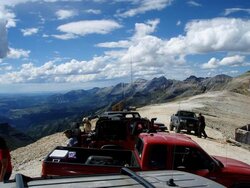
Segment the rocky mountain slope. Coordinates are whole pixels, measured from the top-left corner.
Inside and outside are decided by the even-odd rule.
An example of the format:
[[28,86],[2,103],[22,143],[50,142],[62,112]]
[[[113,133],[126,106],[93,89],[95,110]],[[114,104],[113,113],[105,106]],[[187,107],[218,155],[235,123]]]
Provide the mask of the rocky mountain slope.
[[30,96],[7,97],[3,98],[0,97],[0,122],[7,122],[12,126],[22,131],[36,139],[58,132],[70,127],[71,122],[80,121],[83,116],[87,116],[99,114],[106,110],[110,109],[112,105],[122,100],[127,106],[134,106],[141,107],[150,104],[168,102],[196,95],[213,91],[219,91],[226,90],[244,94],[245,95],[250,95],[249,87],[250,73],[248,72],[236,78],[233,78],[226,75],[218,75],[214,77],[206,78],[198,78],[194,76],[191,76],[183,81],[172,80],[164,77],[155,78],[149,81],[141,79],[136,80],[133,84],[129,84],[121,83],[114,86],[101,88],[95,88],[88,90],[76,90],[61,94]]

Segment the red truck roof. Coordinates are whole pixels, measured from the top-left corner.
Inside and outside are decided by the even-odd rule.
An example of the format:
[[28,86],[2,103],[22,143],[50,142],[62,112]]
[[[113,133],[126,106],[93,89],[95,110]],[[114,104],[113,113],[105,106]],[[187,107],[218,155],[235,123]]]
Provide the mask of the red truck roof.
[[185,135],[181,134],[163,133],[159,132],[157,133],[149,133],[151,134],[146,133],[142,133],[138,136],[141,137],[143,140],[144,144],[150,143],[151,144],[155,143],[156,144],[164,144],[168,143],[171,145],[180,145],[193,146],[194,148],[198,144],[189,137]]

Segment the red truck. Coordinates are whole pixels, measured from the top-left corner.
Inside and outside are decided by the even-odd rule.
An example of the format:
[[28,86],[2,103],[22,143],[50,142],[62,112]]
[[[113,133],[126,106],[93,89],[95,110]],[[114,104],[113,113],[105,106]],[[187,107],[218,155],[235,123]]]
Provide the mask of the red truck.
[[110,150],[61,147],[57,147],[47,156],[43,162],[42,171],[42,176],[71,175],[109,173],[115,173],[119,172],[121,168],[125,166],[134,171],[165,170],[178,170],[190,172],[207,178],[215,181],[227,187],[250,187],[250,165],[233,159],[209,155],[195,142],[190,137],[180,134],[158,133],[141,133],[138,137],[134,150]]

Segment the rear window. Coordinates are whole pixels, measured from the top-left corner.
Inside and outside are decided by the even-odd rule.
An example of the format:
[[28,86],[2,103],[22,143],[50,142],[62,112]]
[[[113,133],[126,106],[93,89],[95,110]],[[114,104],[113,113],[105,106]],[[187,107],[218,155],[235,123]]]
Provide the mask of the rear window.
[[183,111],[181,111],[180,110],[179,115],[185,117],[190,117],[195,118],[196,117],[195,113],[191,112]]
[[127,129],[126,122],[122,121],[100,121],[102,122],[98,122],[98,124],[96,127],[95,132],[96,130],[96,135],[98,139],[103,139],[103,140],[107,139],[118,140],[125,140],[126,138]]

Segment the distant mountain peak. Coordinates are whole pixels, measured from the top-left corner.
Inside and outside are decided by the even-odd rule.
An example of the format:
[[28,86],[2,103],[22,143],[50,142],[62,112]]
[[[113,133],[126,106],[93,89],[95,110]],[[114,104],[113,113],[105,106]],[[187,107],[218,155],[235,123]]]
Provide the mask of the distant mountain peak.
[[199,82],[203,80],[205,78],[199,77],[199,78],[193,75],[191,75],[191,76],[185,79],[184,82]]

